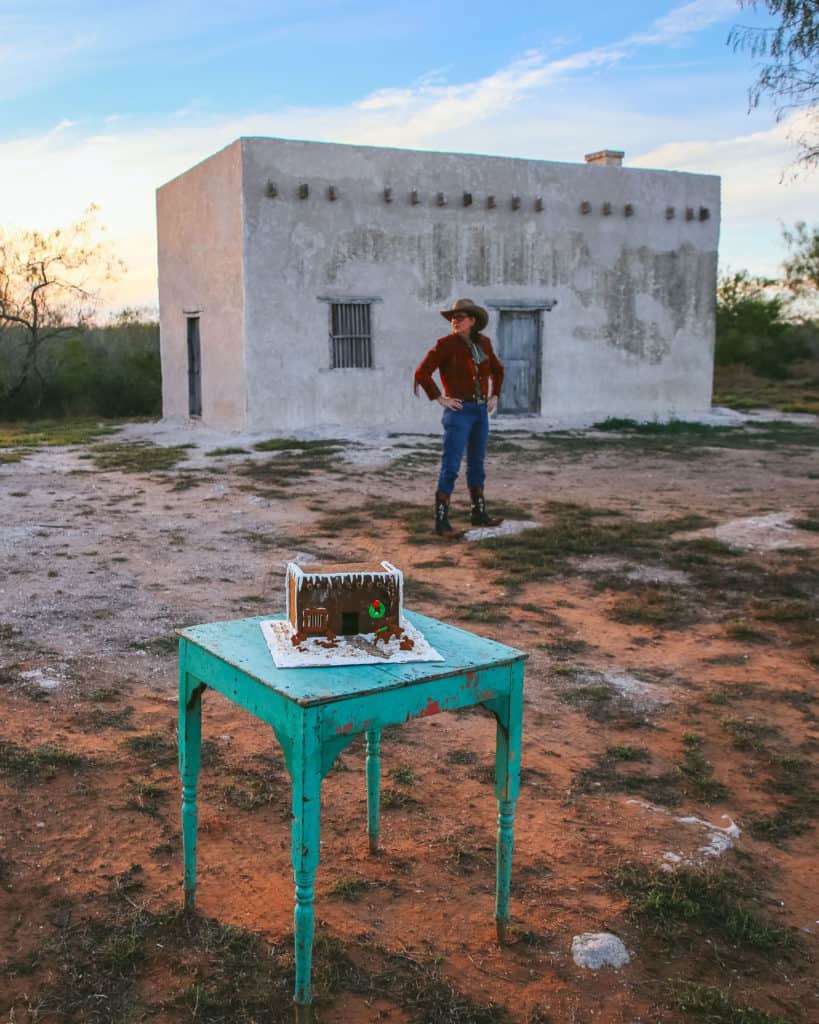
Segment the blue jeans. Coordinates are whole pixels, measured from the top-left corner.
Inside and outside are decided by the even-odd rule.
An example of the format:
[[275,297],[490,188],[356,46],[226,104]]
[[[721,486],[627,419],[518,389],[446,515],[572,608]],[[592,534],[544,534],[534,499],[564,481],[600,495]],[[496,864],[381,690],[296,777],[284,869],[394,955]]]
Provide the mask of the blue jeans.
[[467,484],[469,488],[483,488],[485,477],[484,466],[489,430],[487,404],[465,401],[461,410],[443,409],[442,424],[444,429],[442,458],[437,490],[448,496],[453,492],[465,449],[467,452]]

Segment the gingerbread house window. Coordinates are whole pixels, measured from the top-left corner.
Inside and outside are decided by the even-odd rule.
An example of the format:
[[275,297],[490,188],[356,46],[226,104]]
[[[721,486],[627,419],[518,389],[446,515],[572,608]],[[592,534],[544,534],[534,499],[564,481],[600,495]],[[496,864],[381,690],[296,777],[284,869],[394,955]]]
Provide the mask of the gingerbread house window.
[[327,629],[328,615],[327,609],[323,608],[304,608],[303,619],[305,631],[312,635],[325,633]]

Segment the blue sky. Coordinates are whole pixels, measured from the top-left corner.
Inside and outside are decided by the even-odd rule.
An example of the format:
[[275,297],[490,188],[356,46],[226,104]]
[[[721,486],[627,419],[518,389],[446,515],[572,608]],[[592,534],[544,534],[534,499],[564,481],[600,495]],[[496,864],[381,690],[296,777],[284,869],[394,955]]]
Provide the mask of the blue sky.
[[816,218],[819,176],[789,175],[800,120],[777,125],[769,108],[747,114],[747,89],[754,77],[753,62],[725,45],[732,24],[768,24],[764,16],[739,10],[735,0],[644,0],[552,2],[386,3],[373,0],[305,0],[277,3],[242,0],[211,7],[185,0],[138,0],[115,7],[97,0],[43,0],[38,6],[0,0],[0,226],[49,228],[67,223],[95,201],[115,248],[128,265],[128,273],[105,298],[108,304],[156,305],[154,189],[240,135],[263,135],[496,154],[579,162],[586,152],[608,147],[626,150],[626,164],[713,173],[723,176],[722,265],[774,274],[784,254],[779,223]]

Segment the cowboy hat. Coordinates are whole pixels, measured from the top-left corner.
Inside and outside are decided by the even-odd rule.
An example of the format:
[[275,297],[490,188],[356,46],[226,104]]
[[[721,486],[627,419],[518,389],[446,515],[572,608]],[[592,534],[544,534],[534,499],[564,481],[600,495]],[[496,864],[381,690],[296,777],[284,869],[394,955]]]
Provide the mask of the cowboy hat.
[[451,309],[439,311],[444,318],[451,320],[456,313],[465,313],[476,318],[475,329],[479,331],[483,330],[487,325],[489,317],[488,313],[484,308],[479,306],[471,299],[466,298],[456,300]]

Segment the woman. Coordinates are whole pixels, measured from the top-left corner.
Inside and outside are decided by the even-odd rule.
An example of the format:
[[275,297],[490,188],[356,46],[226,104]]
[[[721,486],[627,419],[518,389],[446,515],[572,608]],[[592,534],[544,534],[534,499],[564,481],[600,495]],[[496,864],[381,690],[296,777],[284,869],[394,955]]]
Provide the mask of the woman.
[[[484,498],[484,464],[489,428],[488,416],[495,411],[504,375],[504,368],[495,355],[489,338],[480,333],[488,323],[488,312],[469,299],[458,299],[450,309],[441,311],[441,315],[451,322],[452,332],[435,343],[415,371],[415,393],[421,386],[429,398],[443,407],[442,423],[444,430],[441,467],[435,498],[435,529],[439,535],[449,538],[460,536],[448,520],[449,503],[465,450],[467,454],[467,483],[471,497],[471,521],[474,526],[496,526],[502,521],[487,515]],[[438,370],[443,386],[443,395],[431,376]]]

